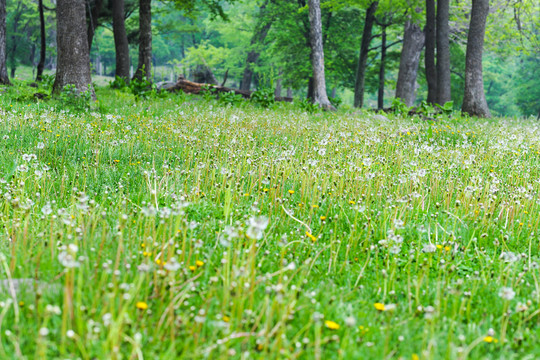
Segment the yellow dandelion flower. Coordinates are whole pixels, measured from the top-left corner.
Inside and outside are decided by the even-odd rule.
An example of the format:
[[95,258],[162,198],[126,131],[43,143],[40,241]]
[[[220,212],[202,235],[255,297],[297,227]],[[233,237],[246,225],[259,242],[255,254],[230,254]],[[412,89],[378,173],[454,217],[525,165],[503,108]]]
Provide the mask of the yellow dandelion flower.
[[320,220],[324,221],[325,219],[326,221],[326,216],[320,216]]
[[140,301],[136,303],[136,308],[141,310],[145,310],[148,309],[148,304],[146,302]]
[[228,322],[230,321],[230,317],[225,315],[222,317],[222,319],[224,322]]
[[194,271],[195,271],[197,267],[193,265],[191,265],[190,267],[189,265],[189,270]]
[[325,322],[325,326],[331,330],[338,330],[340,327],[340,325],[333,321],[327,320]]
[[288,190],[289,195],[290,194],[294,194],[295,191],[293,190]]
[[204,262],[200,260],[198,260],[195,262],[196,266],[201,267],[204,265]]
[[384,311],[385,309],[385,305],[381,303],[375,303],[374,306],[376,310],[380,311]]
[[491,343],[495,341],[495,338],[491,336],[488,336],[484,337],[483,341],[487,343]]
[[308,232],[306,232],[306,236],[308,236],[314,243],[317,239],[315,236]]

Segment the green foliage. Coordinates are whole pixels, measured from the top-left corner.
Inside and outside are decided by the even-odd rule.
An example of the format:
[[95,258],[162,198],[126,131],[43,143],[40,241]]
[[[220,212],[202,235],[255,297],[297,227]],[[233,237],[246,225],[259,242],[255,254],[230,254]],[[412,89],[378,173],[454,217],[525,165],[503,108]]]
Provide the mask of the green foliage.
[[144,99],[148,98],[153,95],[156,95],[156,89],[154,84],[148,80],[143,76],[140,80],[136,78],[131,80],[128,87],[133,95],[134,95],[136,99]]
[[444,104],[445,105],[436,104],[437,107],[441,110],[442,114],[449,115],[454,111],[454,105],[453,101],[450,101]]
[[328,97],[330,102],[336,109],[340,107],[341,106],[343,102],[342,99],[336,96],[337,97],[330,97],[330,96]]
[[78,113],[83,112],[89,110],[93,101],[92,96],[92,91],[89,89],[85,91],[78,91],[74,84],[69,84],[64,86],[58,95],[57,99],[60,105],[61,109],[69,109],[74,112]]
[[116,76],[114,80],[109,82],[109,87],[113,89],[120,89],[120,90],[128,88],[129,86],[124,78],[122,78],[118,76]]
[[219,102],[222,104],[234,106],[239,105],[244,101],[244,100],[242,96],[243,95],[237,94],[233,91],[229,91],[231,92],[225,92],[219,93]]
[[392,106],[391,107],[393,111],[397,114],[402,116],[408,114],[408,113],[410,110],[410,108],[399,98],[394,98],[392,102]]
[[251,94],[251,101],[256,104],[264,108],[268,108],[274,105],[275,103],[275,97],[274,92],[272,88],[264,87],[259,89],[258,89]]
[[202,96],[205,102],[209,102],[216,98],[216,91],[214,87],[210,85],[204,85],[201,87],[201,91],[200,93]]
[[298,106],[299,109],[306,112],[310,114],[316,113],[321,111],[321,109],[318,105],[313,103],[310,99],[304,99],[306,98],[302,99],[294,100],[294,104]]

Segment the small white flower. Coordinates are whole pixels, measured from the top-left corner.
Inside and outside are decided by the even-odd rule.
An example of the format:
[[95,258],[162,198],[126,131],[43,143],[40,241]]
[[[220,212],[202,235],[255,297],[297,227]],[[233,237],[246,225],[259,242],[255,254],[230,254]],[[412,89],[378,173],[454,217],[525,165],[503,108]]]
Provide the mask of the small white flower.
[[39,142],[36,146],[37,149],[43,149],[45,148],[45,144],[43,142]]
[[423,247],[422,251],[426,253],[431,253],[435,252],[437,248],[436,247],[435,245],[430,243],[431,244],[427,244]]
[[511,301],[515,296],[515,293],[512,288],[508,287],[502,287],[499,291],[499,296],[505,300]]
[[164,268],[169,271],[174,272],[178,270],[181,266],[180,265],[177,261],[175,257],[172,257],[164,266]]
[[49,335],[49,330],[47,328],[43,327],[41,329],[40,327],[39,334],[40,336],[45,337]]

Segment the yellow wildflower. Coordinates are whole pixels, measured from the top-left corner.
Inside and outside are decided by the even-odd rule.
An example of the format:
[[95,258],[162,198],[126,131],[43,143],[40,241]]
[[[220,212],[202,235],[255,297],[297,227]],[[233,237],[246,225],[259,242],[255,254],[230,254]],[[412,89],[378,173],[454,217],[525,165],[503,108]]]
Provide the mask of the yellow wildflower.
[[136,308],[142,310],[146,310],[148,308],[148,304],[146,302],[140,301],[136,303]]
[[317,239],[315,236],[308,232],[306,232],[306,236],[308,236],[314,243]]
[[381,303],[375,303],[374,306],[376,310],[383,311],[385,310],[385,305]]
[[330,329],[331,330],[338,330],[340,327],[340,325],[333,321],[327,320],[325,322],[326,327]]

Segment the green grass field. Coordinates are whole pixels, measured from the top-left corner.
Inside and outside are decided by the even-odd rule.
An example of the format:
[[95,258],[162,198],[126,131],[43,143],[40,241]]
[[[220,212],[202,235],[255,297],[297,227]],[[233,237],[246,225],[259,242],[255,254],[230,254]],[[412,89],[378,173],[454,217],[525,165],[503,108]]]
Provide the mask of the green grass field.
[[308,114],[294,105],[280,104],[269,110],[247,105],[227,108],[212,100],[177,95],[138,101],[129,93],[99,88],[99,102],[86,112],[75,112],[55,101],[41,102],[12,89],[0,95],[0,359],[535,359],[540,358],[539,220],[540,126],[532,120],[481,120],[444,116],[434,121],[350,111]]

